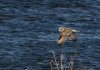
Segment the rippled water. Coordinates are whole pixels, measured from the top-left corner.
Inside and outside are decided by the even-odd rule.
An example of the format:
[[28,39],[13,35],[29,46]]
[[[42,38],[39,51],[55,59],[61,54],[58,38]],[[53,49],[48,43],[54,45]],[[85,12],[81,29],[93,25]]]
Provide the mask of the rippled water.
[[62,51],[64,51],[65,54],[69,55],[68,53],[73,49],[71,43],[72,42],[65,42],[63,46],[59,48],[57,45],[58,29],[59,26],[65,26],[74,28],[80,30],[80,33],[77,33],[78,37],[77,46],[77,60],[76,65],[80,68],[82,69],[87,68],[93,70],[100,70],[100,1],[98,0],[0,0],[0,70],[26,70],[24,69],[33,70],[50,70],[50,66],[49,63],[52,55],[50,51],[55,51],[58,56],[61,54],[58,54]]

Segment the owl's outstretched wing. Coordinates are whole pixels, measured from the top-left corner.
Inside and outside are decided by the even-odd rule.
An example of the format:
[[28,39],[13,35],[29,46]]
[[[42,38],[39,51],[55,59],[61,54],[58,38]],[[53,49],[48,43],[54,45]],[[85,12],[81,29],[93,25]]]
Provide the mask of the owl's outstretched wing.
[[64,42],[66,38],[66,36],[63,36],[60,32],[58,40],[58,45],[61,46]]
[[58,45],[60,46],[64,43],[65,39],[65,37],[63,37],[59,40],[58,41]]
[[72,32],[71,35],[69,35],[68,39],[71,40],[76,41],[77,38],[75,32]]

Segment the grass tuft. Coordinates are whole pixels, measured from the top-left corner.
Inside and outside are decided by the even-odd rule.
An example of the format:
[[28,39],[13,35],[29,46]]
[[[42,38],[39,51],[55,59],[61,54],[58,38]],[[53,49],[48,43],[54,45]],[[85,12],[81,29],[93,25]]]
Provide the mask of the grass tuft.
[[68,64],[67,66],[66,63],[65,56],[63,52],[61,52],[60,59],[61,60],[57,60],[58,58],[56,56],[54,51],[52,51],[53,58],[52,58],[50,62],[51,70],[73,70],[74,65],[74,61],[76,56],[71,56],[69,61]]

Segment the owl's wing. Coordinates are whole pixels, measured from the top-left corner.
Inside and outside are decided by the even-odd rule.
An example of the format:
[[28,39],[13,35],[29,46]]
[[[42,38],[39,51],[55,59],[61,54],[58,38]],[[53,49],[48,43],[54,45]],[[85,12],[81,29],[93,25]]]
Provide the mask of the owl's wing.
[[58,40],[58,45],[60,46],[64,43],[65,39],[65,37],[61,37],[61,38],[62,39]]
[[71,32],[71,36],[70,34],[68,38],[70,40],[76,40],[77,38],[75,32],[74,32],[72,34]]
[[58,40],[58,45],[61,46],[64,42],[66,38],[66,36],[63,36],[60,32]]
[[72,29],[73,32],[81,32],[78,30]]

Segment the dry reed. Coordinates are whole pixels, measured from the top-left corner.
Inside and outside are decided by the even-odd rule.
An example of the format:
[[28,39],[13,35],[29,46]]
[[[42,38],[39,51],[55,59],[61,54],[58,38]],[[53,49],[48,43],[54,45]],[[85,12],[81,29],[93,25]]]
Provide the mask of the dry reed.
[[69,65],[66,65],[66,61],[64,60],[65,58],[65,56],[63,52],[62,52],[60,56],[60,60],[57,60],[57,58],[54,51],[52,51],[53,57],[50,62],[51,70],[73,70],[74,65],[74,61],[76,56],[71,56],[69,61],[68,64]]

